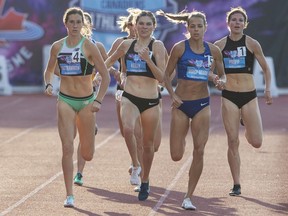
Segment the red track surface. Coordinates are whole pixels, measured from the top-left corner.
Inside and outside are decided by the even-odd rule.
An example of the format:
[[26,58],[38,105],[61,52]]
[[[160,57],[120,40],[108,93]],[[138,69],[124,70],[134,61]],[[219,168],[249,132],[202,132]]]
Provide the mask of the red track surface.
[[[242,163],[241,169],[242,195],[238,197],[230,197],[228,193],[233,184],[226,156],[227,144],[220,113],[220,96],[212,96],[211,101],[212,116],[211,121],[211,133],[206,147],[204,169],[192,200],[197,207],[197,211],[184,211],[180,206],[186,190],[192,151],[191,135],[187,135],[187,143],[186,152],[181,162],[174,162],[170,159],[169,146],[170,102],[169,97],[163,97],[163,134],[161,147],[155,157],[150,176],[151,192],[147,201],[139,203],[137,196],[129,182],[128,167],[130,163],[128,152],[123,139],[119,133],[113,96],[109,95],[105,98],[102,109],[97,115],[97,121],[100,129],[96,138],[96,151],[94,159],[86,165],[84,172],[84,186],[74,186],[75,204],[77,208],[71,209],[64,208],[65,191],[61,165],[61,146],[56,124],[56,97],[49,97],[42,95],[15,95],[7,97],[0,97],[0,191],[0,215],[36,215],[106,215],[110,216],[149,215],[239,215],[247,216],[280,215],[288,215],[288,132],[288,96],[283,96],[274,99],[274,104],[270,106],[265,105],[263,97],[258,99],[263,119],[264,133],[264,143],[260,149],[253,149],[244,138],[244,127],[241,128],[240,151]],[[77,141],[74,146],[76,155]],[[76,172],[76,157],[74,169]]]

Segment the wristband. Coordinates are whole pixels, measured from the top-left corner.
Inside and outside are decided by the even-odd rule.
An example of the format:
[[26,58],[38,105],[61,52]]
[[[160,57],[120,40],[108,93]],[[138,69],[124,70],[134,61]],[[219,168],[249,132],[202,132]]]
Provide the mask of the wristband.
[[102,103],[96,99],[93,100],[101,105]]
[[45,90],[47,90],[47,89],[50,85],[53,89],[53,85],[49,83],[47,85],[46,83]]

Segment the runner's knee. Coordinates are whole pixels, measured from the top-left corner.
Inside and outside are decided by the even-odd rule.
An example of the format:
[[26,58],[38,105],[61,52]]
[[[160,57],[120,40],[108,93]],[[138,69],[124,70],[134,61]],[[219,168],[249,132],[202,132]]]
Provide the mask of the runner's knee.
[[250,144],[255,148],[260,148],[262,145],[262,140],[263,142],[262,136],[254,137],[249,137],[246,133],[246,138],[249,143]]
[[93,158],[94,151],[93,153],[89,152],[85,153],[82,153],[82,156],[85,161],[91,161]]
[[182,159],[183,155],[184,154],[179,151],[175,152],[172,152],[170,153],[171,157],[172,160],[175,161],[180,161]]

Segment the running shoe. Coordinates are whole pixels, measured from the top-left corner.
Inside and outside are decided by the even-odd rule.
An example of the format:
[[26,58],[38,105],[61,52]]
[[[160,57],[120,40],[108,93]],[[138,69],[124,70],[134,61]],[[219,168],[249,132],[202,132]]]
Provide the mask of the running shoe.
[[231,190],[230,189],[229,195],[232,196],[237,196],[241,194],[241,187],[238,183],[236,186],[235,184]]
[[83,185],[83,182],[82,177],[83,177],[81,173],[77,173],[74,178],[74,184],[81,186]]
[[64,207],[73,208],[74,206],[74,196],[72,195],[68,196],[67,196],[66,200],[64,202]]
[[130,176],[132,172],[133,165],[131,164],[128,169],[128,172]]
[[140,188],[140,190],[138,196],[138,200],[140,201],[144,201],[148,198],[150,190],[149,183],[150,182],[144,183],[142,181]]
[[191,199],[188,197],[184,199],[182,203],[181,207],[186,210],[196,210],[196,208],[192,203]]
[[137,167],[133,167],[132,170],[130,180],[131,185],[139,185],[140,183],[139,174],[140,176],[141,171],[141,167],[139,166]]
[[140,186],[142,185],[138,185],[134,188],[134,192],[140,192]]

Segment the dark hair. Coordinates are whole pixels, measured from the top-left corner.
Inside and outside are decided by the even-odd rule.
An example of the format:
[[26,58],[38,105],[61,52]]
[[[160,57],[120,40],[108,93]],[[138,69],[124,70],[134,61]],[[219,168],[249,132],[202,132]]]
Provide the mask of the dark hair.
[[[83,26],[81,30],[81,34],[88,38],[90,38],[92,34],[92,26],[87,24],[87,22],[85,20],[84,15],[86,15],[81,8],[77,7],[71,7],[66,10],[64,14],[63,19],[64,24],[66,24],[68,21],[69,16],[73,14],[77,14],[81,16],[83,24]],[[87,13],[89,16],[91,18],[90,14]]]
[[156,18],[152,12],[146,10],[142,10],[139,14],[136,15],[135,19],[135,23],[137,23],[141,17],[146,16],[150,17],[153,23],[154,27],[158,26],[157,25]]
[[68,8],[65,12],[63,17],[63,21],[65,25],[68,21],[68,19],[69,15],[74,14],[78,14],[82,17],[82,21],[84,24],[84,13],[81,8],[77,7],[70,7],[72,8]]
[[239,6],[235,8],[231,8],[230,11],[227,12],[226,19],[226,21],[228,24],[231,19],[231,16],[237,13],[239,13],[243,15],[244,19],[244,28],[246,28],[248,24],[248,17],[246,11],[241,7]]

